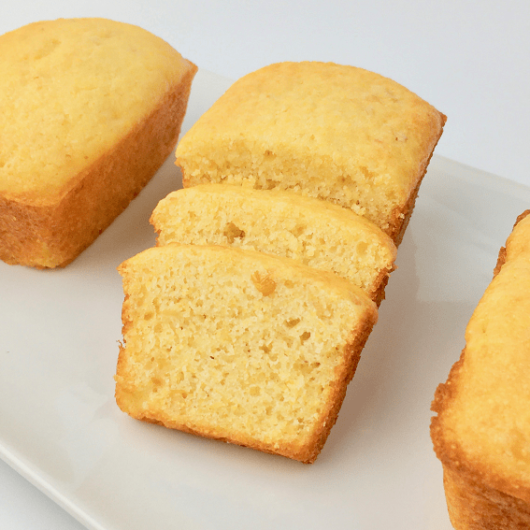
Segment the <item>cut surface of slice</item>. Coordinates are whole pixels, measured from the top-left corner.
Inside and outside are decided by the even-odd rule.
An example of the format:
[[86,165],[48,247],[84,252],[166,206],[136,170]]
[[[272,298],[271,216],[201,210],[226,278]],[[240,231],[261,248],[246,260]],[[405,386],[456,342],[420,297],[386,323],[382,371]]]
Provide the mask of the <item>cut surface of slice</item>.
[[349,382],[355,371],[362,348],[377,318],[377,307],[362,291],[336,275],[315,270],[288,259],[277,258],[253,251],[222,247],[169,244],[144,251],[119,266],[124,282],[123,328],[124,344],[120,351],[116,379],[116,398],[120,408],[135,418],[160,423],[169,427],[289,457],[304,462],[313,462],[322,447],[337,416]]
[[339,274],[361,288],[378,303],[384,296],[384,289],[396,257],[396,248],[391,239],[374,224],[345,208],[290,192],[256,190],[235,186],[214,184],[196,186],[171,193],[158,204],[150,220],[158,233],[158,245],[165,245],[172,242],[186,244],[211,245],[223,245],[249,249],[298,260],[309,266]]

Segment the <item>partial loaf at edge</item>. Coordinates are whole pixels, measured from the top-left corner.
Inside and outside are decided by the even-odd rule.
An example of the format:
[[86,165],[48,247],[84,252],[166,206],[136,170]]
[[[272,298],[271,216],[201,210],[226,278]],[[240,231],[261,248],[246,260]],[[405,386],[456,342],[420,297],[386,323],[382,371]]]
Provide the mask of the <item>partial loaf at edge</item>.
[[432,418],[431,435],[435,451],[443,466],[445,491],[451,521],[456,530],[518,530],[530,527],[530,217],[529,210],[519,217],[505,247],[500,252],[494,278],[482,297],[466,329],[466,345],[459,360],[452,368],[446,383],[439,385],[431,407],[438,415]]

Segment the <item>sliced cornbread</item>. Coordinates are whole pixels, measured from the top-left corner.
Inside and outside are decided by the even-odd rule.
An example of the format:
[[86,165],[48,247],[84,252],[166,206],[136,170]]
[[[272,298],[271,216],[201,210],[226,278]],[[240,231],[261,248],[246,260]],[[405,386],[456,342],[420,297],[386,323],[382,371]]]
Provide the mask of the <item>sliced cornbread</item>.
[[396,248],[391,239],[372,223],[348,210],[329,203],[290,192],[255,190],[234,185],[202,185],[173,192],[160,202],[152,214],[151,221],[158,233],[158,245],[164,245],[173,242],[187,244],[236,246],[299,260],[309,266],[337,273],[361,288],[378,303],[384,296],[384,290],[396,256]]
[[126,261],[119,268],[124,283],[123,328],[124,343],[120,350],[116,378],[116,400],[121,409],[135,418],[162,424],[168,427],[281,455],[308,463],[317,457],[337,417],[348,383],[353,376],[364,344],[377,317],[376,305],[359,289],[337,275],[313,269],[293,260],[230,247],[173,244],[149,249]]
[[336,203],[366,217],[389,235],[396,243],[400,242],[413,207],[418,189],[435,146],[442,133],[445,116],[414,94],[394,81],[360,68],[320,62],[286,62],[268,66],[241,78],[203,115],[182,139],[177,149],[177,164],[182,168],[184,187],[208,183],[235,184],[253,188],[290,190]]
[[479,303],[466,329],[466,346],[459,361],[452,367],[447,383],[438,386],[432,408],[438,415],[432,419],[431,434],[435,450],[443,465],[446,496],[452,525],[458,530],[510,530],[530,528],[530,218],[528,210],[519,219],[500,254],[494,278]]
[[144,30],[131,25],[103,19],[62,19],[35,23],[0,36],[0,222],[0,258],[10,264],[21,264],[42,268],[63,266],[70,262],[96,238],[144,187],[176,145],[196,67],[165,42]]

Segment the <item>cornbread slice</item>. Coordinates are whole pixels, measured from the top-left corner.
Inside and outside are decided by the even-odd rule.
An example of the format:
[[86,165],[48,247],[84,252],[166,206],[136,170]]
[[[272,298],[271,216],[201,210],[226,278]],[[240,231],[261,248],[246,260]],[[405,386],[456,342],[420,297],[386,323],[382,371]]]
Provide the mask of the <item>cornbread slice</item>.
[[261,189],[277,189],[290,190],[336,203],[366,217],[399,243],[414,205],[416,194],[435,146],[442,133],[446,117],[410,91],[393,81],[363,69],[330,63],[310,62],[286,62],[268,66],[241,78],[203,115],[181,140],[176,153],[177,163],[182,169],[185,187],[208,183],[226,183]]
[[8,263],[50,268],[67,265],[98,236],[144,187],[175,147],[185,112],[191,84],[197,68],[162,40],[138,27],[103,19],[63,19],[35,23],[0,36],[0,213],[0,258]]
[[384,290],[396,257],[396,248],[391,239],[372,223],[348,210],[329,203],[290,192],[255,190],[236,186],[211,184],[202,185],[173,192],[160,202],[152,214],[151,221],[158,233],[157,244],[164,245],[173,242],[185,244],[214,245],[227,245],[250,249],[298,260],[312,267],[337,273],[361,288],[378,303],[384,298]]
[[168,427],[281,455],[308,463],[315,460],[336,420],[348,383],[353,376],[364,344],[377,318],[376,306],[365,293],[337,275],[313,269],[293,260],[230,247],[173,244],[149,249],[123,263],[119,268],[124,283],[123,328],[124,345],[120,349],[116,379],[116,400],[121,409],[135,418],[162,424]]
[[435,450],[443,465],[445,490],[451,521],[456,530],[517,529],[530,528],[530,218],[528,210],[520,217],[500,254],[495,276],[478,305],[466,329],[466,346],[459,361],[452,367],[447,383],[438,386],[432,408],[438,415],[432,419],[431,434]]

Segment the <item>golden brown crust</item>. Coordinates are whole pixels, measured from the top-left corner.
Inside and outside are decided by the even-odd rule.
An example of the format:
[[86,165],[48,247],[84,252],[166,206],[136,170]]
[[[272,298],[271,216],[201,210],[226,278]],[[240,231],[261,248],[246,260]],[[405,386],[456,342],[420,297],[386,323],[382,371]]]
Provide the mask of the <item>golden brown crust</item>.
[[409,223],[419,191],[422,181],[427,171],[431,159],[434,153],[435,148],[443,133],[443,129],[448,118],[444,114],[439,113],[441,122],[441,126],[439,131],[439,135],[434,139],[429,156],[423,161],[418,170],[418,177],[416,186],[404,207],[401,211],[396,211],[392,218],[389,229],[388,234],[393,240],[396,246],[399,246],[402,240]]
[[514,227],[525,218],[530,214],[530,210],[525,210],[523,213],[518,216],[514,225]]
[[436,455],[442,462],[448,465],[452,464],[457,468],[461,470],[464,460],[455,446],[445,444],[440,416],[442,415],[446,404],[450,401],[454,394],[459,373],[462,367],[465,356],[465,347],[458,361],[452,366],[446,383],[439,384],[435,392],[435,396],[431,406],[432,411],[438,414],[431,419],[431,437]]
[[494,278],[499,273],[506,260],[506,247],[502,247],[499,252],[497,261],[493,274]]
[[372,330],[374,322],[366,319],[362,324],[353,341],[346,346],[344,368],[331,401],[334,405],[330,409],[327,416],[321,425],[321,429],[312,455],[306,460],[301,460],[305,463],[313,463],[317,457],[325,443],[330,432],[337,420],[339,412],[346,394],[347,387],[354,376],[365,344]]
[[[459,359],[452,367],[446,383],[440,384],[437,388],[430,409],[438,415],[431,419],[431,437],[436,455],[442,463],[444,471],[444,485],[451,522],[457,530],[493,530],[503,529],[508,530],[530,528],[530,489],[514,483],[490,471],[488,467],[476,462],[470,462],[457,444],[445,441],[443,420],[444,412],[455,395],[459,382],[459,377],[465,360],[466,352],[465,347]],[[506,247],[501,247],[494,273],[494,277],[498,275],[506,261]],[[529,214],[529,209],[518,217],[514,227]]]
[[383,271],[381,273],[375,284],[378,285],[378,289],[370,295],[372,299],[376,304],[378,308],[385,298],[385,290],[392,272],[398,268],[394,265],[391,270]]
[[197,70],[196,66],[189,62],[189,68],[178,85],[169,90],[156,109],[140,123],[118,144],[78,176],[70,187],[56,204],[36,205],[20,199],[12,199],[0,196],[0,259],[10,264],[20,264],[40,268],[64,267],[74,259],[95,240],[143,189],[175,147],[186,108],[192,80]]
[[[499,273],[502,267],[506,260],[506,247],[501,247],[498,257],[496,265],[494,269],[494,277]],[[514,225],[514,228],[526,217],[530,214],[530,210],[526,210],[518,216]]]
[[[459,484],[475,484],[477,488],[482,488],[486,491],[495,492],[518,501],[512,505],[530,507],[530,489],[526,489],[507,481],[504,477],[491,473],[489,469],[474,462],[469,462],[461,449],[455,443],[447,443],[444,435],[443,418],[444,410],[454,395],[458,384],[459,374],[465,359],[465,347],[458,361],[453,365],[446,383],[438,386],[435,393],[435,397],[431,405],[431,410],[438,414],[431,419],[431,437],[436,455],[443,464],[444,471],[448,477],[446,481],[455,482],[457,476]],[[467,502],[463,501],[458,503],[462,510],[474,510]],[[453,493],[447,503],[455,504],[456,493]],[[480,514],[468,515],[464,513],[462,517],[466,519],[472,517],[479,517]],[[455,492],[463,489],[456,484],[451,486]],[[465,526],[459,526],[452,522],[458,530],[468,528]],[[457,509],[453,507],[452,512],[456,515]],[[505,528],[520,528],[509,526]]]
[[500,530],[525,529],[530,528],[530,505],[517,498],[490,487],[479,481],[475,480],[471,474],[457,472],[444,465],[444,486],[448,507],[451,522],[455,528],[465,530]]

